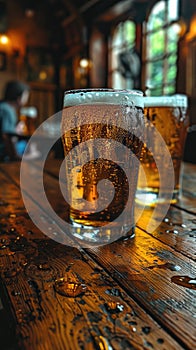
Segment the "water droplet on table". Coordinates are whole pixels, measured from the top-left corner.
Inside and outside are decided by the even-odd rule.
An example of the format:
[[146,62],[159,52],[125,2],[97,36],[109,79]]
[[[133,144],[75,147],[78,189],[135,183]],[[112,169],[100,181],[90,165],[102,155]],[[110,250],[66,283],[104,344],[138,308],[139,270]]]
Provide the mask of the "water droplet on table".
[[13,296],[20,296],[22,294],[18,291],[13,290],[11,293]]
[[9,269],[4,272],[4,276],[7,278],[11,278],[16,276],[18,274],[18,270],[14,269]]
[[176,284],[190,289],[195,289],[196,291],[196,279],[194,278],[192,278],[188,276],[173,276],[171,279],[172,282]]
[[114,296],[120,296],[120,290],[116,288],[111,288],[113,289],[107,289],[105,292],[106,294]]
[[165,222],[169,222],[169,218],[165,217],[163,221]]
[[164,232],[168,233],[172,233],[177,234],[180,232],[177,230],[173,229],[171,230],[167,230]]
[[142,330],[145,334],[149,334],[151,330],[151,327],[147,326],[143,327],[142,326]]
[[86,287],[84,284],[76,282],[68,281],[67,281],[63,278],[61,278],[55,281],[55,288],[56,292],[64,296],[71,297],[76,297],[85,293]]
[[42,263],[41,263],[38,265],[38,269],[41,270],[50,270],[51,269],[48,263],[44,262]]
[[105,304],[105,305],[107,309],[107,311],[109,311],[111,313],[119,313],[123,311],[124,309],[124,305],[118,302],[112,301],[110,301]]
[[161,269],[168,269],[172,271],[177,271],[181,270],[181,267],[172,263],[166,262],[168,263],[163,264],[159,264],[151,266],[148,267],[148,269],[160,268]]
[[137,331],[136,327],[132,326],[131,325],[131,329],[134,333],[135,332]]

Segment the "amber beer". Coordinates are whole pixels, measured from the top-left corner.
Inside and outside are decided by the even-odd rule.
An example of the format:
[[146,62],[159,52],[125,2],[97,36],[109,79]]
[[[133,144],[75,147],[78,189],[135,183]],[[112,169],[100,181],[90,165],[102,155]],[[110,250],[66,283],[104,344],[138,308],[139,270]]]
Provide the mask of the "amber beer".
[[[180,186],[180,172],[188,124],[189,122],[187,114],[187,96],[178,94],[180,95],[152,97],[144,97],[144,111],[146,123],[150,122],[150,124],[146,125],[144,140],[148,141],[142,147],[141,162],[139,173],[136,199],[137,197],[137,202],[145,202],[148,206],[153,206],[157,203],[160,186],[160,172],[164,173],[164,176],[170,176],[167,173],[167,164],[164,163],[164,152],[159,143],[155,129],[159,132],[164,140],[172,159],[175,179],[174,180],[174,185],[173,196],[171,200],[172,204],[176,202],[179,196]],[[161,166],[158,168],[154,154],[155,150],[161,162]],[[158,200],[164,202],[164,197]]]
[[[141,144],[140,136],[143,131],[144,122],[143,113],[143,97],[142,92],[106,89],[96,89],[92,90],[77,90],[65,92],[64,107],[62,121],[62,137],[66,162],[65,173],[69,193],[68,197],[70,206],[69,219],[72,226],[72,232],[75,237],[97,243],[108,242],[125,235],[129,230],[132,234],[134,228],[133,205],[137,182]],[[120,219],[118,219],[124,211],[125,215]]]

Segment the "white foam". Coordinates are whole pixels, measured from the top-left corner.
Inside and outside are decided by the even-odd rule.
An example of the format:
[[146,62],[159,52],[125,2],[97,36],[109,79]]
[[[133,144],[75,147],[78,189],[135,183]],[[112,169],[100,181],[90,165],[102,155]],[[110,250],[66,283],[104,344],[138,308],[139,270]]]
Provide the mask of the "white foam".
[[121,104],[131,106],[133,105],[139,107],[144,108],[143,92],[136,90],[126,90],[104,89],[82,89],[80,90],[74,90],[66,91],[64,95],[64,107],[68,107],[73,106],[80,104],[91,104],[93,101],[93,104],[103,103],[116,104]]
[[182,107],[187,108],[188,104],[188,100],[186,95],[180,94],[174,94],[176,95],[168,96],[152,96],[144,97],[144,106],[147,107]]

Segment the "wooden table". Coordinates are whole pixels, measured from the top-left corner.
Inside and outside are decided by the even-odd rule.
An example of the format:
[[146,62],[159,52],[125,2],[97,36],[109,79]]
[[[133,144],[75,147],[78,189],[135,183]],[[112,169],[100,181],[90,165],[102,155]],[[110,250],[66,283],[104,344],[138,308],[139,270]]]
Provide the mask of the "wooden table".
[[[11,346],[2,345],[0,349],[57,350],[100,350],[139,349],[174,350],[187,349],[192,350],[196,348],[196,192],[196,165],[183,163],[183,194],[177,205],[171,205],[166,217],[153,233],[147,233],[146,224],[152,210],[146,209],[137,224],[135,238],[123,240],[99,247],[80,249],[58,243],[42,233],[29,217],[23,203],[20,188],[20,163],[9,164],[0,164],[0,246],[1,296],[5,318],[9,316],[9,329],[15,336]],[[48,199],[56,212],[63,217],[65,210],[58,187],[58,172],[59,160],[51,160],[46,165],[44,179]],[[51,225],[51,230],[55,230],[55,222],[51,217],[47,218],[44,208],[39,206],[40,215],[45,219],[46,224]],[[29,194],[29,200],[35,208],[38,201]]]

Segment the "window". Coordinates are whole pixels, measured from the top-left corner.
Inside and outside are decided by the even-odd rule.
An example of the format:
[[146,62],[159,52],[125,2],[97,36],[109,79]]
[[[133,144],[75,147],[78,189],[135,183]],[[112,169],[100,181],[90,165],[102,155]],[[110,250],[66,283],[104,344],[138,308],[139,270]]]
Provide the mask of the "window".
[[144,90],[148,89],[150,95],[154,96],[159,95],[170,95],[176,92],[177,57],[178,44],[180,27],[177,23],[179,16],[179,11],[178,0],[164,0],[155,4],[151,11],[147,21],[144,24],[143,33],[144,43],[143,57],[146,57],[143,61],[144,72],[143,77],[144,84],[143,88]]
[[109,47],[109,76],[108,74],[109,81],[108,83],[111,87],[120,89],[121,88],[132,88],[131,72],[129,72],[129,67],[128,63],[126,69],[126,63],[130,62],[126,62],[133,58],[134,59],[132,54],[134,49],[135,43],[135,22],[128,20],[127,21],[119,23],[115,29],[110,42]]

